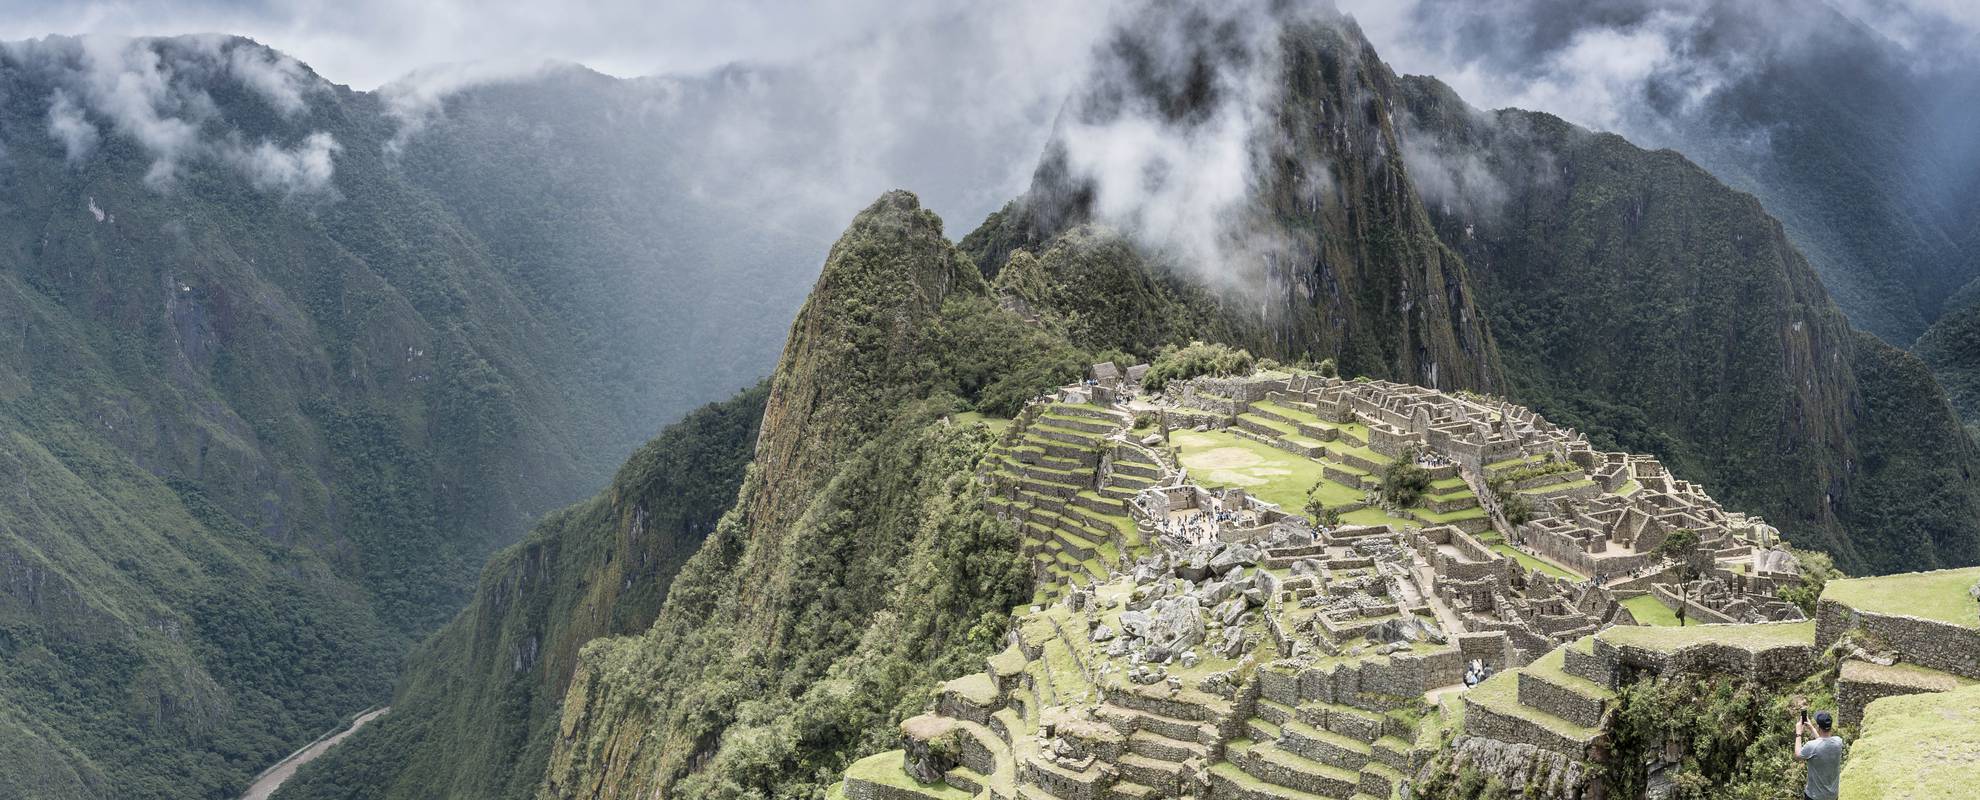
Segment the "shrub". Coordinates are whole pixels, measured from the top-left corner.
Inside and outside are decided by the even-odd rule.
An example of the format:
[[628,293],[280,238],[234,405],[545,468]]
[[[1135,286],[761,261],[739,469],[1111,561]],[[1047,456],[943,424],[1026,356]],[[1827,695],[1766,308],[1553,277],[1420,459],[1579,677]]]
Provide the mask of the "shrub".
[[1185,380],[1206,375],[1224,376],[1248,373],[1254,368],[1255,360],[1248,351],[1219,344],[1209,344],[1199,341],[1194,341],[1182,348],[1167,347],[1157,356],[1143,380],[1143,387],[1150,391],[1160,391],[1172,380]]

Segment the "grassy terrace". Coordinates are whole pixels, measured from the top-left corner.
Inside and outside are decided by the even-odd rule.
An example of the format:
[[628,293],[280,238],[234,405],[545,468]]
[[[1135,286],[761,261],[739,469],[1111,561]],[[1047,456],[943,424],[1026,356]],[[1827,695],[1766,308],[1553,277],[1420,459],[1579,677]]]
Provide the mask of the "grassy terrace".
[[1564,667],[1566,647],[1557,647],[1522,669],[1536,677],[1554,685],[1566,688],[1584,697],[1606,699],[1614,696],[1614,692],[1588,679],[1566,673]]
[[1816,624],[1812,621],[1782,623],[1690,625],[1682,627],[1638,626],[1620,626],[1608,628],[1597,634],[1598,638],[1615,645],[1670,652],[1695,644],[1716,643],[1755,651],[1785,646],[1813,645]]
[[1841,800],[1950,800],[1971,798],[1980,782],[1980,686],[1944,693],[1889,697],[1873,701],[1867,708],[1859,741],[1852,742],[1841,778]]
[[1651,594],[1645,594],[1621,602],[1640,624],[1659,626],[1677,626],[1679,621],[1674,611]]
[[[1268,502],[1277,504],[1289,513],[1301,513],[1306,501],[1307,489],[1324,478],[1321,463],[1225,432],[1173,431],[1170,443],[1178,449],[1180,462],[1195,479],[1205,484],[1241,488]],[[1347,486],[1334,493],[1342,503],[1358,501],[1362,493]],[[1340,485],[1327,481],[1322,488]]]
[[1832,600],[1864,612],[1910,616],[1972,628],[1980,628],[1980,607],[1968,594],[1968,589],[1980,580],[1980,567],[1830,581],[1822,594],[1822,600]]
[[1005,418],[988,415],[975,411],[953,414],[953,420],[960,425],[967,425],[979,423],[986,425],[992,431],[1000,434],[1010,426],[1012,420]]
[[1596,485],[1592,479],[1580,479],[1544,485],[1518,490],[1522,494],[1537,494],[1562,491]]
[[1535,708],[1523,705],[1518,699],[1518,670],[1507,670],[1496,674],[1465,692],[1464,697],[1484,708],[1502,715],[1524,719],[1571,740],[1582,741],[1592,740],[1601,733],[1599,729],[1581,726]]
[[904,752],[899,750],[891,750],[862,759],[849,766],[845,774],[849,780],[859,780],[874,784],[910,791],[938,800],[969,800],[971,794],[942,783],[920,783],[905,773],[903,766]]

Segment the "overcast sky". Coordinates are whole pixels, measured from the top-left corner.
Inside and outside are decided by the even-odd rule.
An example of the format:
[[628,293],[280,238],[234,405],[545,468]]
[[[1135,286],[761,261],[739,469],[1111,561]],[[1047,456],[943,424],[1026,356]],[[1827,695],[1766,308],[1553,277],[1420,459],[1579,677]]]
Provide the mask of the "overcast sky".
[[332,81],[369,90],[418,68],[441,63],[476,61],[539,62],[546,59],[578,62],[611,75],[630,76],[698,70],[740,60],[786,60],[913,19],[946,13],[966,4],[963,0],[691,0],[565,0],[557,3],[538,0],[0,0],[0,40],[19,40],[54,34],[156,35],[215,32],[249,36],[298,58]]

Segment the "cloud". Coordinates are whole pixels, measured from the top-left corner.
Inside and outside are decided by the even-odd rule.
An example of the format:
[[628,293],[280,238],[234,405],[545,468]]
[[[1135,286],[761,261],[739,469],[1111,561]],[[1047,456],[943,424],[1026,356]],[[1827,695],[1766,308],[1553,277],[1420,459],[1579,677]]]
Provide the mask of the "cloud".
[[[1225,3],[1212,0],[1159,0],[1120,7],[1081,89],[1056,133],[1068,174],[1091,189],[1094,220],[1128,235],[1158,260],[1193,273],[1216,288],[1246,291],[1264,288],[1269,264],[1287,251],[1270,226],[1250,225],[1264,154],[1297,152],[1275,138],[1281,95],[1280,33],[1287,25],[1332,19],[1323,8],[1283,4]],[[1303,164],[1299,192],[1315,201],[1333,192],[1327,164]]]
[[64,146],[67,161],[73,165],[81,162],[93,152],[99,140],[98,128],[85,118],[82,110],[66,91],[57,89],[51,97],[47,129],[50,135]]
[[0,54],[55,86],[49,97],[48,135],[61,144],[70,163],[77,163],[93,154],[104,135],[116,136],[134,142],[151,161],[143,180],[155,191],[173,191],[187,163],[214,163],[233,169],[258,189],[293,194],[328,189],[338,146],[327,133],[306,133],[294,147],[285,148],[262,136],[250,145],[225,117],[207,90],[223,81],[236,81],[284,117],[304,115],[313,83],[299,63],[247,41],[214,36],[149,39],[93,36],[77,38],[54,37],[3,46]]
[[251,148],[232,144],[223,151],[224,157],[246,176],[256,188],[265,191],[278,191],[286,195],[320,193],[330,190],[334,168],[331,156],[342,149],[330,134],[317,131],[294,148],[284,149],[266,140]]
[[472,88],[527,80],[557,68],[574,68],[569,65],[545,61],[494,60],[433,65],[415,70],[379,88],[378,93],[385,103],[387,113],[398,125],[385,146],[387,154],[394,157],[400,155],[411,139],[442,115],[444,99]]
[[258,94],[284,117],[291,117],[304,111],[307,106],[303,94],[310,87],[302,65],[289,56],[266,49],[248,46],[235,46],[228,50],[227,61],[230,74]]

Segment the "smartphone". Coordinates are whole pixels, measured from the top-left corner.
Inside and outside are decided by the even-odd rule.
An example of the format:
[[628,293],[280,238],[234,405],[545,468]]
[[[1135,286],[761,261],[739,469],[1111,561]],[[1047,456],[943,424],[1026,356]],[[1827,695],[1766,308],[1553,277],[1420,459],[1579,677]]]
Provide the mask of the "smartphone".
[[1800,713],[1801,722],[1805,724],[1808,722],[1809,717],[1807,709],[1803,708]]

